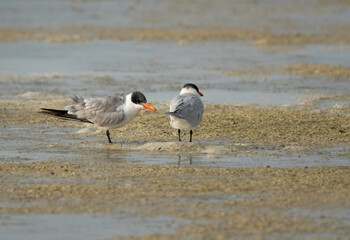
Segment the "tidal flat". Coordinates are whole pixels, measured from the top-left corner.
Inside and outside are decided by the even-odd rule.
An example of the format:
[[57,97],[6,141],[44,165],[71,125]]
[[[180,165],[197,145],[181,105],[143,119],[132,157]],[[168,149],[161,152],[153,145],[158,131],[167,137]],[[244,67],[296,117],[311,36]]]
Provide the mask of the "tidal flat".
[[[78,123],[68,122],[38,114],[36,110],[43,104],[32,101],[19,103],[11,101],[3,104],[0,113],[3,120],[2,133],[1,193],[2,198],[0,208],[2,227],[5,236],[12,236],[13,221],[22,226],[18,236],[25,238],[27,232],[34,228],[38,237],[50,235],[56,228],[69,229],[66,225],[52,225],[57,221],[72,222],[71,235],[61,235],[62,238],[73,236],[84,236],[88,239],[176,239],[185,237],[205,239],[219,238],[226,239],[234,236],[241,240],[248,236],[271,238],[282,235],[287,239],[305,235],[309,239],[331,238],[335,236],[346,239],[349,234],[350,215],[348,202],[350,169],[349,165],[350,117],[345,107],[344,115],[285,107],[263,107],[254,105],[208,104],[201,127],[194,133],[194,142],[189,143],[184,134],[184,142],[176,142],[177,136],[175,131],[169,127],[168,117],[161,112],[166,110],[160,101],[158,113],[143,112],[130,124],[120,129],[111,131],[113,144],[107,143],[104,132],[94,131],[77,132],[82,126]],[[45,106],[64,106],[69,100],[46,102]],[[103,225],[93,234],[87,234],[91,224]],[[84,235],[75,234],[76,228],[83,229]]]
[[[96,0],[37,1],[0,1],[0,225],[1,239],[110,239],[267,239],[349,239],[350,211],[350,59],[350,3],[342,0],[278,1],[273,0],[255,1],[240,0],[196,1],[122,1]],[[74,94],[88,98],[105,96],[114,91],[128,93],[135,90],[143,92],[149,102],[157,108],[157,112],[143,111],[129,125],[111,130],[112,144],[108,143],[105,133],[89,126],[37,114],[41,107],[61,109],[73,102],[68,96]],[[189,142],[189,132],[183,131],[182,142],[177,142],[177,131],[171,128],[166,113],[171,100],[186,82],[194,82],[204,94],[205,111],[200,127],[194,131],[193,142]]]

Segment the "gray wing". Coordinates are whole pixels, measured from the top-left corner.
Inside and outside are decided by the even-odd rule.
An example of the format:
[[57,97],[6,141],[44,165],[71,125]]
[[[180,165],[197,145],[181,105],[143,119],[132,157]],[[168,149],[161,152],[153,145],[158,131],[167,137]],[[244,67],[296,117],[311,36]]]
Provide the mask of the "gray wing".
[[174,98],[170,104],[170,112],[165,113],[173,116],[184,119],[194,124],[201,122],[204,107],[202,102],[200,98],[197,96],[193,94],[182,94]]
[[97,98],[85,99],[81,97],[73,96],[71,97],[77,104],[70,105],[65,107],[69,114],[73,114],[79,119],[85,119],[90,121],[100,126],[108,127],[119,123],[125,118],[125,114],[122,107],[125,102],[125,95],[118,93],[113,93],[112,95],[105,97]]

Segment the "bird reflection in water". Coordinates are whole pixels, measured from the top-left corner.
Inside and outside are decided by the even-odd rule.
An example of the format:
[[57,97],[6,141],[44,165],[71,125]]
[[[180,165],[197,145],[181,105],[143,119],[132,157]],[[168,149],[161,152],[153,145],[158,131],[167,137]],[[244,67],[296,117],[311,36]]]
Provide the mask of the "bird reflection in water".
[[[192,154],[188,154],[190,155],[185,155],[185,157],[189,157],[182,160],[185,161],[189,161],[189,165],[192,165]],[[178,164],[179,168],[181,165],[181,161],[182,155],[178,155]]]

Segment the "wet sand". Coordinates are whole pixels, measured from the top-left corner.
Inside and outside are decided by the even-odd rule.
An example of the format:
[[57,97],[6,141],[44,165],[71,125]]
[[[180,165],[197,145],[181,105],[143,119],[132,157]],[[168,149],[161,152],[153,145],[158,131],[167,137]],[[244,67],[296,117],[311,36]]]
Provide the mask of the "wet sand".
[[[86,1],[60,1],[19,3],[3,2],[0,9],[0,117],[1,152],[0,161],[0,231],[3,239],[182,239],[349,239],[350,233],[350,127],[349,2],[340,0],[330,2],[315,0],[304,2],[267,0],[260,4],[255,1],[188,1],[184,4],[173,4],[170,0],[154,5],[147,1],[138,2]],[[111,130],[112,144],[108,144],[105,133],[74,122],[64,121],[36,113],[42,107],[61,109],[72,102],[66,95],[101,96],[115,90],[127,92],[136,88],[148,94],[147,98],[160,111],[154,112],[142,111],[134,121],[120,129]],[[169,127],[169,118],[165,114],[170,100],[178,91],[185,81],[193,81],[212,97],[205,99],[205,113],[200,127],[194,131],[193,143],[188,143],[189,133],[183,131],[182,142],[177,142],[177,131]]]
[[[119,237],[111,239],[178,239],[186,236],[203,239],[224,239],[233,238],[244,239],[248,236],[268,238],[272,238],[276,235],[286,239],[305,236],[309,239],[331,238],[335,236],[346,239],[349,234],[349,200],[350,167],[302,167],[281,169],[268,166],[264,168],[222,168],[143,165],[122,163],[112,159],[106,160],[97,158],[90,161],[75,157],[68,159],[0,164],[2,205],[0,211],[1,215],[46,214],[91,214],[121,216],[137,216],[141,218],[147,217],[164,216],[179,220],[174,231],[163,234],[158,233],[136,237]],[[94,155],[95,147],[118,152],[142,151],[161,152],[165,151],[173,155],[185,152],[194,154],[205,153],[232,156],[240,152],[255,154],[263,159],[265,150],[259,150],[259,145],[249,150],[237,147],[236,143],[258,142],[268,144],[281,153],[288,151],[300,153],[332,146],[350,145],[350,124],[349,108],[344,115],[287,107],[265,107],[253,105],[207,105],[203,122],[194,135],[194,143],[176,143],[176,131],[169,128],[168,117],[162,113],[166,109],[164,103],[154,103],[159,109],[159,113],[143,112],[130,124],[122,128],[111,132],[115,144],[108,144],[103,133],[78,134],[73,132],[70,136],[77,141],[70,144],[59,141],[60,134],[56,134],[58,142],[52,145],[42,145],[41,148],[60,148],[64,151],[78,151],[72,146],[79,145],[85,146],[86,154]],[[43,103],[13,101],[15,102],[2,102],[0,113],[3,123],[2,127],[44,124],[51,125],[51,129],[82,126],[73,122],[68,122],[38,114],[36,111]],[[58,101],[48,101],[44,105],[48,107],[59,107],[71,102],[65,98]],[[227,141],[227,145],[219,146],[202,143],[219,141]],[[138,139],[136,145],[123,144]],[[345,157],[350,157],[349,152],[345,152]],[[22,136],[16,136],[19,142]],[[91,141],[95,135],[99,138]]]
[[138,217],[163,216],[187,220],[186,224],[181,224],[174,233],[169,234],[138,237],[134,239],[176,239],[188,236],[203,239],[233,238],[243,239],[247,236],[270,238],[277,234],[287,239],[297,236],[308,236],[308,239],[336,239],[332,236],[345,239],[349,236],[349,187],[350,168],[346,167],[274,169],[270,168],[244,169],[240,168],[218,169],[151,166],[96,162],[92,165],[68,163],[56,161],[52,162],[39,162],[28,164],[2,164],[2,199],[11,202],[11,206],[0,208],[1,214],[60,214],[65,213],[74,214],[85,213],[127,215],[136,212]]

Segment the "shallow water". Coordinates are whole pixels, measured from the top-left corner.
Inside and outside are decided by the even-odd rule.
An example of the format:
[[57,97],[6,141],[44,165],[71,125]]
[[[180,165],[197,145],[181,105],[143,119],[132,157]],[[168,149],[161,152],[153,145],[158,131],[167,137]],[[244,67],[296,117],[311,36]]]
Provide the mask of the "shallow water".
[[[177,166],[210,167],[208,168],[217,167],[225,168],[238,167],[243,167],[247,168],[256,167],[269,167],[280,168],[303,167],[326,166],[350,166],[350,161],[347,156],[338,156],[337,154],[348,151],[347,147],[342,148],[332,149],[324,149],[307,153],[297,153],[289,155],[274,156],[274,153],[257,155],[249,153],[243,154],[243,153],[232,156],[204,154],[163,154],[142,154],[142,157],[137,153],[128,154],[129,159],[125,159],[125,163],[136,164],[164,165]],[[266,153],[263,149],[260,153]]]
[[183,220],[163,216],[149,217],[125,216],[119,215],[85,214],[27,214],[23,215],[0,215],[0,230],[3,239],[12,239],[16,231],[15,239],[19,240],[24,239],[36,239],[40,240],[59,239],[85,239],[90,240],[111,238],[115,236],[126,237],[134,237],[155,234],[165,234],[172,233],[180,223],[186,222]]
[[[76,156],[77,149],[70,144],[74,142],[74,136],[61,135],[62,131],[61,129],[54,129],[50,127],[42,125],[7,126],[1,127],[1,138],[2,154],[0,158],[0,162],[10,162],[14,163],[19,162],[45,161],[50,160],[54,160]],[[60,149],[56,148],[50,148],[49,145],[54,142],[55,143],[62,143],[64,144]],[[65,131],[69,133],[72,129],[67,128]],[[65,148],[70,145],[70,149]],[[43,130],[46,133],[43,135]]]
[[[78,43],[51,44],[30,41],[15,43],[0,43],[0,86],[3,90],[0,95],[1,100],[13,99],[31,92],[41,94],[42,99],[62,97],[73,94],[89,97],[106,95],[113,91],[129,92],[136,89],[144,92],[150,101],[159,100],[171,100],[178,92],[184,82],[194,82],[198,84],[205,96],[203,100],[209,103],[253,103],[279,105],[295,105],[303,101],[304,97],[326,94],[344,94],[350,91],[348,81],[334,81],[325,77],[309,77],[277,73],[269,73],[261,75],[229,75],[230,71],[241,70],[251,70],[263,66],[270,66],[280,67],[284,65],[301,63],[332,64],[350,64],[346,60],[350,53],[350,48],[343,48],[320,45],[306,46],[299,50],[288,52],[267,52],[260,49],[248,42],[237,41],[233,42],[204,42],[181,45],[171,42],[146,42],[126,41],[122,42],[102,41],[96,41],[84,44]],[[337,102],[330,100],[332,104]]]
[[224,27],[244,28],[261,31],[262,29],[282,33],[313,33],[336,32],[335,26],[348,24],[350,20],[350,6],[339,1],[332,4],[326,2],[311,0],[299,4],[286,0],[282,1],[266,0],[260,2],[239,0],[233,1],[229,0],[209,1],[192,1],[185,4],[176,4],[172,1],[159,1],[155,0],[137,1],[96,1],[22,0],[5,0],[0,2],[0,26],[9,27],[44,27],[55,28],[73,24],[80,25],[112,26],[137,28],[142,27],[165,28],[188,27]]

